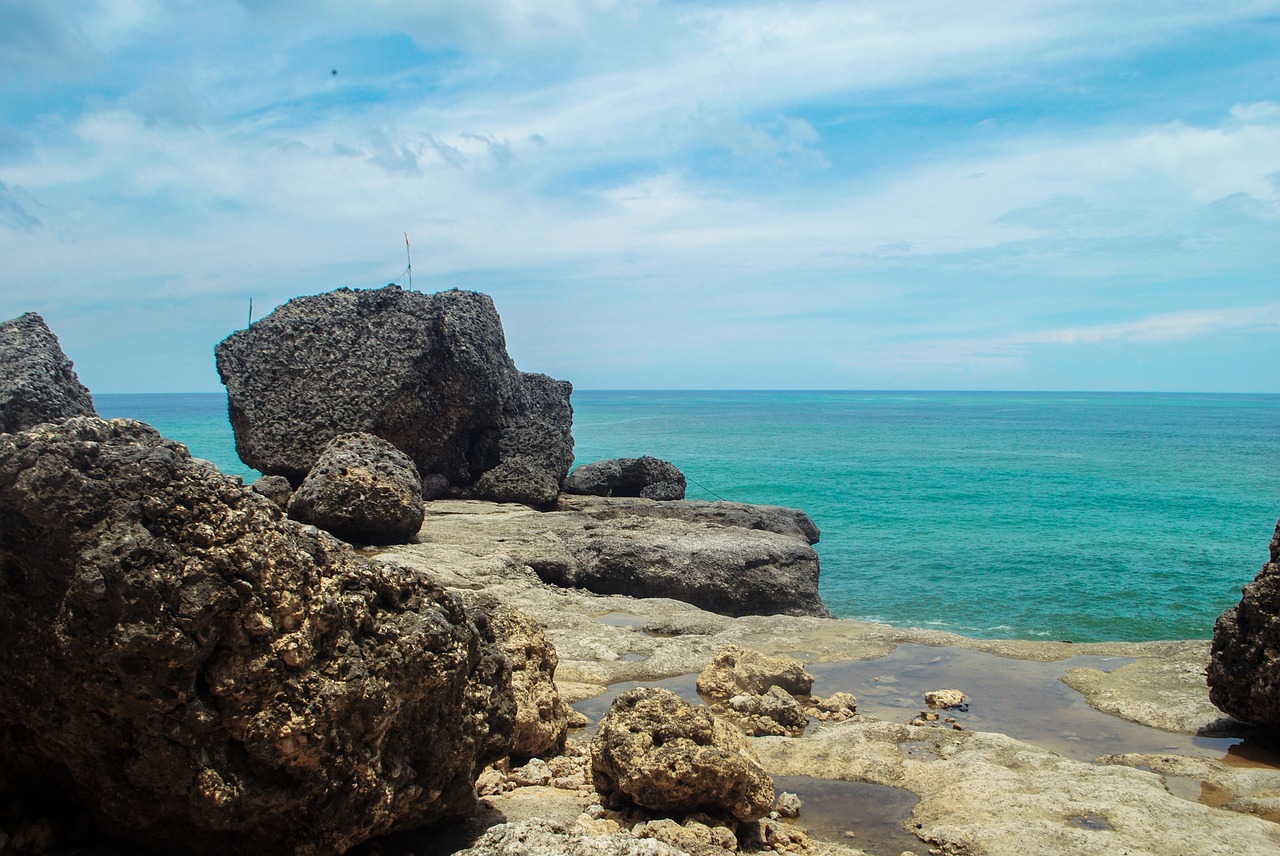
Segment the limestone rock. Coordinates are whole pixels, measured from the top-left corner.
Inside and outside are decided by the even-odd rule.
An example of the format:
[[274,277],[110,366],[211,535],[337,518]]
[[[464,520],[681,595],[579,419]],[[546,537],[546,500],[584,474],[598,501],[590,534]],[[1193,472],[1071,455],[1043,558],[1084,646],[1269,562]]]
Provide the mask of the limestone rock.
[[789,792],[785,792],[778,795],[776,802],[776,810],[781,817],[790,818],[794,818],[800,816],[802,807],[802,802],[798,795]]
[[63,352],[57,339],[41,316],[33,312],[28,312],[14,319],[0,323],[0,433],[11,433],[25,430],[43,422],[57,422],[76,416],[97,416],[90,393],[79,380],[70,361]]
[[509,753],[515,710],[508,668],[482,613],[473,613],[417,570],[362,559],[336,539],[286,519],[270,501],[210,467],[194,464],[185,448],[138,421],[78,418],[0,437],[0,682],[0,767],[29,802],[83,803],[106,833],[165,852],[208,854],[259,852],[335,855],[372,836],[470,814],[476,804],[472,784],[483,766]]
[[839,691],[826,698],[814,697],[812,706],[805,712],[821,721],[842,722],[857,715],[857,700],[855,696],[847,692]]
[[680,520],[688,523],[709,524],[771,532],[800,539],[809,544],[816,544],[820,538],[820,530],[803,510],[771,505],[759,505],[727,501],[709,501],[693,500],[657,502],[639,498],[621,497],[606,498],[580,495],[561,494],[557,506],[560,511],[580,512],[601,520],[629,517],[648,517]]
[[963,706],[965,702],[965,696],[963,692],[955,689],[942,689],[924,693],[924,701],[927,706],[934,709],[951,709]]
[[697,678],[697,689],[699,693],[710,698],[724,700],[740,694],[764,695],[773,686],[793,695],[809,695],[815,677],[805,670],[803,663],[795,658],[787,656],[770,656],[733,644],[724,646]]
[[556,650],[547,637],[543,627],[515,608],[500,605],[496,600],[483,599],[479,601],[489,614],[491,626],[512,670],[512,687],[516,702],[516,720],[512,754],[524,758],[560,750],[565,745],[570,709],[563,700],[554,682],[554,676],[558,661]]
[[[228,392],[229,412],[241,459],[264,473],[282,475],[299,485],[328,441],[339,434],[362,430],[388,440],[412,459],[421,475],[443,476],[454,491],[469,497],[482,476],[505,462],[518,459],[560,484],[572,463],[570,384],[541,375],[519,372],[507,353],[503,329],[490,297],[457,290],[426,295],[391,287],[360,291],[345,289],[292,300],[248,328],[231,335],[216,347],[217,367]],[[546,495],[541,491],[520,501],[541,503]]]
[[651,456],[611,459],[581,465],[574,470],[564,482],[564,490],[569,493],[600,496],[641,497],[654,500],[679,500],[684,498],[686,483],[685,476],[674,464]]
[[293,494],[293,489],[288,480],[281,476],[266,475],[259,478],[250,487],[253,491],[271,500],[282,511],[287,511],[290,500]]
[[422,484],[413,462],[386,440],[363,432],[353,432],[336,436],[325,447],[315,465],[289,501],[288,512],[292,519],[315,525],[349,542],[365,544],[407,543],[418,531],[423,519]]
[[1211,700],[1219,709],[1240,720],[1272,728],[1280,728],[1280,522],[1270,544],[1270,561],[1264,565],[1254,581],[1244,586],[1240,603],[1225,610],[1216,621],[1207,676]]
[[619,694],[603,719],[591,746],[592,778],[598,793],[613,799],[622,798],[640,807],[660,812],[705,811],[712,814],[726,814],[739,821],[755,820],[770,812],[774,799],[773,781],[758,764],[740,729],[714,716],[706,706],[693,707],[667,689],[641,688]]
[[640,840],[626,831],[602,835],[589,834],[582,829],[542,819],[529,819],[513,823],[503,823],[491,827],[469,848],[458,852],[457,856],[686,856],[686,852],[655,840]]

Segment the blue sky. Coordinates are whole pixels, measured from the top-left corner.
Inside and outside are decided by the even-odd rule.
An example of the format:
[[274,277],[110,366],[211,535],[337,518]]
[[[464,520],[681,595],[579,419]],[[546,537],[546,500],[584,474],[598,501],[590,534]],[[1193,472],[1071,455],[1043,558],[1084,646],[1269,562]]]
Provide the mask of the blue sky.
[[413,242],[415,287],[477,289],[494,296],[516,364],[594,388],[1032,389],[1280,392],[1280,0],[1211,3],[1164,0],[809,2],[774,3],[649,0],[478,0],[427,2],[116,0],[0,0],[0,319],[40,311],[94,392],[219,390],[211,349],[229,333],[291,297],[341,287],[378,287],[403,276],[405,231]]

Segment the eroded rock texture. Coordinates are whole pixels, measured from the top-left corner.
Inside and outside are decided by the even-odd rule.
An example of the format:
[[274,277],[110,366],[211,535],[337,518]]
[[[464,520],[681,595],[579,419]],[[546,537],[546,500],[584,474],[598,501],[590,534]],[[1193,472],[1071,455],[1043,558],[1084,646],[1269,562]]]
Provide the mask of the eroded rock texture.
[[408,543],[421,527],[424,510],[421,481],[412,460],[384,439],[362,432],[340,434],[327,443],[316,463],[288,502],[288,514],[292,519],[315,525],[349,542],[364,544]]
[[639,458],[623,458],[598,461],[578,466],[563,484],[567,493],[601,496],[636,497],[667,501],[684,499],[687,478],[674,464],[651,456],[644,456]]
[[659,812],[703,811],[747,822],[765,816],[773,807],[774,789],[771,777],[760,767],[741,729],[715,716],[704,706],[693,707],[672,692],[661,688],[638,688],[619,695],[603,718],[591,746],[592,776],[597,791],[610,798],[622,797],[640,807]]
[[79,380],[70,361],[63,352],[57,339],[41,316],[29,311],[15,319],[0,323],[0,433],[11,433],[24,430],[43,422],[58,422],[73,416],[97,416],[89,391]]
[[479,600],[490,621],[497,641],[504,651],[512,673],[512,687],[516,702],[516,722],[511,752],[515,757],[523,758],[559,752],[565,744],[570,709],[561,697],[553,679],[558,662],[557,654],[543,627],[520,610],[500,604],[495,598],[483,598]]
[[1280,523],[1270,543],[1270,561],[1264,565],[1254,581],[1244,586],[1240,603],[1228,609],[1217,619],[1207,674],[1211,700],[1219,709],[1240,720],[1274,728],[1280,728]]
[[514,714],[509,672],[482,613],[469,614],[458,600],[414,570],[364,561],[338,540],[286,519],[271,501],[190,457],[186,449],[138,421],[80,418],[0,437],[0,767],[27,800],[82,801],[106,832],[167,852],[331,854],[377,834],[468,814],[474,806],[473,780],[481,767],[509,753]]
[[[518,371],[507,353],[501,323],[489,296],[463,290],[426,294],[390,287],[360,291],[345,289],[291,300],[248,329],[234,333],[216,347],[217,367],[228,392],[229,412],[241,459],[265,473],[282,475],[299,485],[326,443],[341,432],[364,431],[386,439],[413,459],[423,480],[434,485],[438,475],[462,496],[480,495],[475,484],[490,471],[499,470],[485,482],[486,499],[498,496],[534,503],[545,503],[548,483],[558,489],[572,462],[570,383]],[[530,469],[545,475],[535,491],[526,490]]]

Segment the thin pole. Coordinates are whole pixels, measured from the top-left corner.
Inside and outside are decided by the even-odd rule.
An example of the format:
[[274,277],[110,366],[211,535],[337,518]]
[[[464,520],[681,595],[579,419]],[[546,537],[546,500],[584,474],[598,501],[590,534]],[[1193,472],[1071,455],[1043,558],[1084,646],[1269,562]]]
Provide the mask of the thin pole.
[[408,266],[407,268],[408,274],[409,290],[413,291],[412,269],[410,247],[409,239],[406,231],[404,234],[406,246],[406,253]]
[[253,304],[252,297],[250,297],[249,302],[248,318],[248,322],[247,326],[251,326],[252,324]]

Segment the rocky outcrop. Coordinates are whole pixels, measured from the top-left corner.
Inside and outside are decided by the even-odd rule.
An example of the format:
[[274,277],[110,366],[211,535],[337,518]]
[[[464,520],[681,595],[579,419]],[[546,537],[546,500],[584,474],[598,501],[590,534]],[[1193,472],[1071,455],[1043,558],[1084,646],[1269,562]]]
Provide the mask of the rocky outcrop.
[[622,800],[658,813],[703,811],[713,815],[725,815],[739,821],[751,821],[763,817],[772,809],[774,798],[773,780],[759,765],[740,729],[714,716],[706,706],[691,706],[671,691],[658,688],[640,688],[618,695],[602,721],[591,745],[592,778],[597,791],[609,799]]
[[58,422],[76,416],[97,416],[90,393],[79,380],[70,361],[63,352],[57,339],[41,316],[29,311],[15,319],[0,323],[0,433],[11,433],[25,430],[43,422]]
[[525,614],[492,598],[482,598],[480,602],[487,613],[496,638],[505,653],[512,674],[511,681],[516,703],[516,718],[511,755],[521,758],[559,752],[565,744],[570,709],[562,699],[554,682],[554,676],[558,661],[556,650],[547,637],[543,627]]
[[699,693],[710,698],[724,700],[743,693],[762,695],[772,687],[777,687],[792,695],[809,695],[815,677],[807,671],[800,660],[787,656],[771,656],[733,644],[723,647],[697,678],[696,686]]
[[[562,587],[576,587],[602,594],[627,594],[637,597],[678,599],[711,611],[733,616],[772,614],[830,616],[818,593],[819,564],[816,552],[802,540],[769,532],[707,522],[695,516],[685,519],[619,513],[596,516],[580,512],[558,511],[542,512],[481,502],[440,500],[429,505],[419,537],[440,546],[454,544],[469,554],[492,550],[531,568],[543,581]],[[603,505],[620,501],[602,498],[584,498]],[[679,508],[683,501],[663,504]]]
[[288,514],[292,519],[315,525],[349,542],[364,544],[408,543],[419,529],[423,518],[422,484],[413,462],[387,441],[364,432],[353,432],[336,436],[323,449],[318,460],[289,501]]
[[501,323],[489,296],[458,290],[426,295],[391,287],[360,291],[345,289],[289,301],[249,328],[230,335],[216,347],[217,368],[228,391],[229,413],[241,459],[264,473],[282,475],[299,485],[328,441],[342,432],[363,431],[384,438],[412,458],[425,482],[434,485],[440,476],[461,496],[477,495],[476,483],[490,471],[500,469],[485,485],[486,492],[537,504],[546,501],[544,487],[527,496],[520,486],[526,477],[524,469],[501,466],[518,460],[559,487],[572,463],[570,383],[518,371],[507,353]]
[[361,559],[342,542],[286,519],[272,503],[136,421],[79,418],[0,437],[0,751],[0,766],[30,804],[42,799],[86,805],[106,833],[167,852],[336,854],[373,835],[467,815],[476,804],[472,784],[481,767],[509,753],[515,710],[508,669],[483,612],[472,613],[418,570]]
[[655,500],[679,500],[684,498],[686,487],[686,477],[674,464],[651,456],[603,460],[582,465],[576,468],[564,482],[564,490],[568,493],[599,496],[638,497]]
[[690,523],[700,523],[771,532],[799,539],[811,545],[820,541],[820,530],[803,510],[771,505],[759,505],[739,502],[688,500],[680,502],[658,502],[637,498],[615,497],[606,499],[592,496],[561,494],[557,502],[558,510],[580,512],[601,520],[616,519],[622,517],[646,517],[681,520]]
[[582,829],[543,819],[530,819],[522,821],[495,825],[487,831],[469,848],[459,851],[457,856],[686,856],[686,852],[655,840],[637,838],[629,832],[615,832],[608,834],[590,834]]
[[1272,728],[1280,728],[1280,522],[1270,544],[1270,558],[1253,581],[1243,587],[1241,602],[1225,611],[1216,621],[1207,678],[1211,700],[1219,709],[1240,720]]

